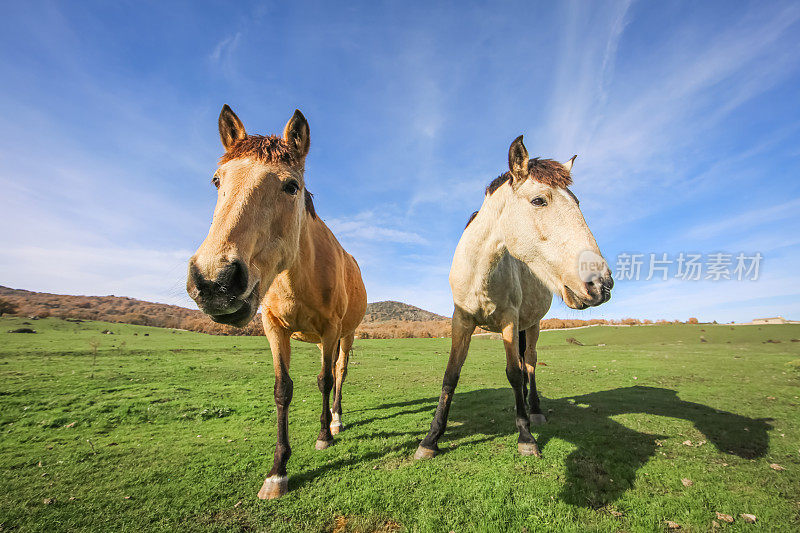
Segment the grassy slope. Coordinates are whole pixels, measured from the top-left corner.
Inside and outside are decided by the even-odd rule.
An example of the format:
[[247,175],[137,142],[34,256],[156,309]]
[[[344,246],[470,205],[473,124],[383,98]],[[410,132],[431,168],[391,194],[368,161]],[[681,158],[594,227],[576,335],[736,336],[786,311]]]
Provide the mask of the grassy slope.
[[[347,428],[333,448],[317,453],[313,446],[319,428],[318,353],[315,346],[295,343],[292,370],[296,388],[289,419],[293,453],[289,464],[291,493],[279,501],[261,502],[254,497],[272,460],[275,430],[271,358],[263,338],[220,337],[137,326],[86,322],[74,324],[55,319],[31,322],[38,335],[6,334],[24,320],[2,318],[0,330],[0,528],[50,531],[57,529],[319,530],[343,524],[352,529],[454,530],[657,531],[670,519],[690,530],[710,530],[716,510],[737,517],[725,530],[797,530],[800,526],[800,373],[785,363],[800,358],[800,326],[663,326],[543,332],[538,379],[551,420],[536,433],[545,458],[524,458],[517,455],[511,393],[506,381],[501,343],[486,339],[474,340],[451,411],[451,423],[440,445],[447,452],[431,461],[414,463],[410,458],[431,420],[449,347],[449,339],[358,341],[343,400]],[[90,341],[100,342],[93,380]],[[758,515],[756,527],[743,523],[740,512]],[[567,345],[566,337],[576,337],[588,346]],[[787,470],[774,472],[768,464],[777,462]],[[98,334],[108,327],[115,335]]]

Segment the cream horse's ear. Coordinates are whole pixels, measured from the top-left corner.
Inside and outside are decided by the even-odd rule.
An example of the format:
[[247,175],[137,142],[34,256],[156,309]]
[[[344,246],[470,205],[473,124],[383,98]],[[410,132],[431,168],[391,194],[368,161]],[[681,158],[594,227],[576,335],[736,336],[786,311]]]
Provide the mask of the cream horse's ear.
[[512,175],[515,184],[524,180],[528,177],[529,154],[523,143],[523,135],[519,135],[512,143],[509,149],[509,153],[508,157],[509,163],[509,169]]
[[299,110],[295,110],[294,114],[287,123],[284,130],[283,138],[289,145],[300,159],[305,158],[309,151],[310,145],[310,128],[308,123],[304,116]]
[[222,109],[218,120],[218,124],[221,141],[227,152],[238,140],[244,139],[247,135],[243,123],[226,103]]
[[569,174],[569,171],[570,173],[574,162],[578,155],[574,155],[572,158],[562,164]]

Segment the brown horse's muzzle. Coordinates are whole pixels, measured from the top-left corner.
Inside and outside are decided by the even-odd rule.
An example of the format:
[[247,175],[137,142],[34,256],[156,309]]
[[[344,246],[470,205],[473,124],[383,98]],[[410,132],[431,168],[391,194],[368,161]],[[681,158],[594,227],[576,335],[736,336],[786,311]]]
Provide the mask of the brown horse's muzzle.
[[202,311],[211,317],[214,321],[225,324],[237,326],[244,326],[252,319],[258,307],[258,284],[250,287],[247,266],[239,259],[225,262],[217,271],[215,279],[209,279],[204,276],[193,257],[189,262],[187,285],[187,292],[198,305]]

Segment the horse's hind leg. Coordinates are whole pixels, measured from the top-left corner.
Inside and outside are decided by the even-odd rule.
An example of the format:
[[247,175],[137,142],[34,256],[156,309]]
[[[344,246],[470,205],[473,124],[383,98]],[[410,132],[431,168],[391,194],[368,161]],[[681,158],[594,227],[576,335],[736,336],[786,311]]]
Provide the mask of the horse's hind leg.
[[467,355],[472,334],[475,328],[475,324],[470,317],[462,317],[457,308],[453,316],[452,327],[452,340],[450,356],[444,376],[442,390],[437,408],[428,433],[419,446],[414,456],[415,459],[432,458],[438,451],[438,441],[445,430],[451,401],[459,378],[461,369]]
[[523,455],[530,455],[541,456],[537,443],[530,431],[530,425],[523,388],[524,384],[524,378],[522,360],[519,353],[518,335],[516,323],[511,322],[504,327],[502,334],[507,357],[507,363],[506,374],[514,392],[516,408],[516,425],[519,431],[518,446],[519,453]]
[[332,411],[331,433],[335,435],[344,429],[342,421],[342,409],[341,404],[343,383],[346,377],[350,354],[354,339],[354,334],[349,334],[341,339],[338,348],[337,358],[335,363],[334,374],[334,397]]
[[529,388],[528,404],[529,408],[529,417],[531,424],[540,425],[546,423],[546,418],[541,409],[536,383],[535,374],[537,362],[537,352],[536,347],[541,327],[537,324],[521,333],[520,339],[524,339],[525,343],[524,348],[521,341],[520,347],[523,351],[524,371],[527,377]]

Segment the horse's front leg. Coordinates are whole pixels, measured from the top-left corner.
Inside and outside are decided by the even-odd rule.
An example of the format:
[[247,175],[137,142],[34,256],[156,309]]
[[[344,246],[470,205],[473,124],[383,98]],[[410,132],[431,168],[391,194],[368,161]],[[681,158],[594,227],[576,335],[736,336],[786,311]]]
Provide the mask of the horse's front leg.
[[277,414],[277,440],[273,465],[257,497],[263,499],[272,499],[280,497],[288,492],[288,480],[286,466],[291,454],[288,435],[288,411],[293,393],[293,382],[289,376],[290,354],[290,333],[282,328],[271,323],[265,316],[263,320],[266,335],[268,339],[273,357],[273,361],[275,376],[274,395]]
[[546,418],[541,409],[536,383],[535,374],[537,362],[537,353],[536,346],[538,339],[541,326],[537,323],[536,325],[526,330],[524,335],[526,342],[526,346],[524,352],[524,371],[527,375],[529,386],[528,407],[529,405],[529,419],[532,425],[540,425],[546,423]]
[[530,423],[525,403],[523,366],[519,351],[517,326],[515,322],[510,322],[503,328],[502,333],[507,359],[506,374],[514,392],[516,408],[515,423],[519,431],[518,446],[519,453],[526,456],[530,455],[541,456],[537,443],[530,431]]
[[318,387],[322,395],[322,411],[320,419],[321,425],[321,429],[315,447],[319,451],[327,448],[333,444],[333,437],[330,426],[332,417],[330,406],[330,394],[334,384],[333,369],[334,354],[339,347],[339,331],[331,328],[331,332],[323,336],[322,342],[320,346],[321,352],[321,370],[317,378]]
[[342,338],[339,344],[334,373],[334,397],[332,411],[331,433],[335,435],[344,429],[342,418],[342,408],[341,404],[343,383],[347,374],[350,353],[354,339],[354,334],[349,334]]
[[421,442],[414,456],[415,459],[424,459],[433,457],[438,451],[438,441],[444,432],[447,422],[449,410],[453,395],[459,379],[461,369],[467,355],[472,334],[476,326],[471,317],[465,317],[456,309],[452,322],[451,352],[443,380],[442,390],[437,408],[428,433]]

